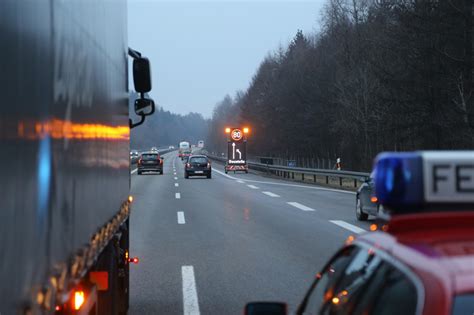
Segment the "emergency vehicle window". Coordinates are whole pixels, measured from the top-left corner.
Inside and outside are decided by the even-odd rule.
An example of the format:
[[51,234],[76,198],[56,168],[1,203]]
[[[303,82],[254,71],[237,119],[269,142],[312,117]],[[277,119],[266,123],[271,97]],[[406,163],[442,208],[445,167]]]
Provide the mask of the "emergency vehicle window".
[[396,315],[403,314],[407,315],[416,314],[417,294],[414,284],[402,273],[396,269],[394,267],[391,272],[387,274],[381,287],[380,287],[378,296],[375,296],[374,307],[366,314],[375,315]]
[[455,296],[452,314],[453,315],[474,314],[474,294],[467,294],[463,295]]
[[381,264],[382,260],[370,250],[362,249],[357,254],[345,270],[343,274],[335,287],[333,298],[324,305],[322,313],[334,315],[339,314],[351,314],[354,309],[362,297],[365,293],[367,285],[375,272]]
[[338,281],[344,273],[344,271],[351,261],[357,254],[360,250],[354,247],[349,247],[341,252],[330,262],[325,270],[321,273],[321,277],[314,282],[307,296],[307,303],[305,308],[301,314],[321,314],[323,305],[324,305],[332,300]]

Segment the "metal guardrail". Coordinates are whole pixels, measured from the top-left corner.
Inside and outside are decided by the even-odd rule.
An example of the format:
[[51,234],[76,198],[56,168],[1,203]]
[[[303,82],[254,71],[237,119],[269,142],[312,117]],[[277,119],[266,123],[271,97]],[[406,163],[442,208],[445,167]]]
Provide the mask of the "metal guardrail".
[[[320,169],[293,167],[274,165],[265,164],[253,162],[248,162],[249,168],[270,173],[287,178],[295,179],[295,174],[301,175],[301,179],[305,182],[305,176],[312,176],[314,182],[317,182],[317,176],[324,177],[326,184],[329,184],[331,178],[339,178],[339,186],[343,186],[343,179],[351,179],[354,183],[354,187],[358,187],[358,182],[362,182],[371,175],[368,173],[364,172],[346,171],[338,170]],[[220,161],[225,163],[227,160],[226,158],[209,155],[207,156],[214,160]]]

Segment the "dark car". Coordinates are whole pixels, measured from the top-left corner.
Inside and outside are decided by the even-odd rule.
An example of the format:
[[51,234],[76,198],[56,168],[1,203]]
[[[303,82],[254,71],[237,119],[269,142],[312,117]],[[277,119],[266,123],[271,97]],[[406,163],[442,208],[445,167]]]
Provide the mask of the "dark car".
[[159,172],[162,176],[163,172],[163,158],[160,157],[159,153],[149,151],[151,152],[146,152],[142,153],[138,161],[137,166],[138,172],[137,170],[138,175],[140,175],[144,172]]
[[211,178],[212,174],[211,164],[209,159],[206,156],[202,155],[193,155],[191,156],[190,156],[186,164],[185,165],[185,178],[189,178],[189,176],[206,176],[207,178]]
[[377,197],[374,194],[374,188],[373,173],[371,176],[365,180],[365,182],[361,185],[357,191],[356,196],[356,216],[359,221],[366,221],[369,215],[373,215],[375,216],[379,213],[380,207]]

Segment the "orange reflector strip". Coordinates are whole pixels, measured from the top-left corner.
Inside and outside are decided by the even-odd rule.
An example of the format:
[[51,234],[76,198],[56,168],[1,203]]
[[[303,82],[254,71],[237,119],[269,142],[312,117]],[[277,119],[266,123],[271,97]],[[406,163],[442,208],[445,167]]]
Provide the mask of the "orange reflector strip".
[[96,284],[98,292],[99,291],[107,291],[108,289],[108,272],[106,271],[94,271],[89,273],[89,279],[92,283]]
[[85,301],[85,296],[84,291],[75,291],[74,294],[74,308],[75,310],[79,310],[84,303]]
[[375,224],[371,224],[370,227],[370,231],[376,231],[378,228],[379,227]]
[[379,200],[378,199],[376,196],[372,196],[371,198],[371,202],[374,203],[375,203]]

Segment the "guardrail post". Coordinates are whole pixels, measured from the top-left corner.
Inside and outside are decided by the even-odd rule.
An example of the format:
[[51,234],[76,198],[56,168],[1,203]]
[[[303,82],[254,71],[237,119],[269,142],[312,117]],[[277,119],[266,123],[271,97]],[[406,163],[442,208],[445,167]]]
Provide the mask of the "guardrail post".
[[304,173],[302,173],[302,181],[306,180],[304,178]]
[[342,177],[339,177],[339,183],[341,187],[342,185]]
[[357,179],[354,179],[354,187],[357,188]]
[[290,173],[292,174],[292,179],[294,179],[294,172]]
[[326,176],[326,184],[329,184],[329,176]]
[[315,173],[314,176],[314,181],[316,184],[317,179]]

